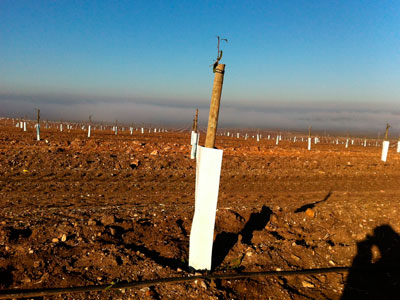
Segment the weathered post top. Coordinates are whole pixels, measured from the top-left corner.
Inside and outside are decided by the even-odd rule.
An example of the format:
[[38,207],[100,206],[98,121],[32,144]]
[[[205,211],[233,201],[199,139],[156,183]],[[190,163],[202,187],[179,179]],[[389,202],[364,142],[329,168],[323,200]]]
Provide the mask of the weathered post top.
[[210,148],[214,148],[215,146],[216,132],[217,130],[219,113],[221,96],[224,76],[225,68],[225,64],[218,64],[215,69],[215,74],[214,83],[212,91],[212,95],[211,99],[209,115],[207,133],[206,138],[205,147]]
[[198,109],[197,107],[196,111],[194,126],[194,130],[197,134],[198,128]]
[[386,127],[384,140],[387,141],[388,141],[388,133],[390,127],[391,127],[387,122]]
[[92,120],[91,121],[92,116],[90,114],[89,119],[89,124],[91,124]]
[[309,126],[309,137],[311,137],[311,130],[312,126]]

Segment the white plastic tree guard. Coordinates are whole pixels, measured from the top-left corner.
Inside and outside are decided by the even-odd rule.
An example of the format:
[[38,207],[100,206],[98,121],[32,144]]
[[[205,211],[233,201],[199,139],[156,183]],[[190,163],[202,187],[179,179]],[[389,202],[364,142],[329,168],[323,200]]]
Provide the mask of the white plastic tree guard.
[[220,175],[222,162],[223,150],[207,148],[198,146],[197,151],[196,183],[195,196],[195,209],[190,236],[189,257],[189,266],[199,270],[211,270],[212,254],[213,241],[215,220],[219,189]]
[[308,151],[312,150],[311,149],[312,139],[311,137],[308,137]]
[[200,133],[195,133],[197,132],[193,131],[191,133],[191,147],[192,145],[191,152],[191,159],[195,159],[197,154],[197,150],[199,139]]
[[40,124],[38,124],[36,125],[37,133],[37,141],[40,141]]
[[88,138],[90,138],[91,134],[91,125],[89,125],[88,128]]
[[400,141],[398,141],[397,144],[397,153],[400,153]]
[[389,145],[389,141],[383,141],[382,148],[382,153],[381,160],[385,162],[386,162],[388,153]]

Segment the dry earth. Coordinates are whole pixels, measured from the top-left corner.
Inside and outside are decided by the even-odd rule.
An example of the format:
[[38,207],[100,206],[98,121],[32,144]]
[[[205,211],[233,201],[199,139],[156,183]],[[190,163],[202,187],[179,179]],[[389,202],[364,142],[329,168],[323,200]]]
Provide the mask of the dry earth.
[[[83,131],[43,129],[41,141],[36,141],[33,129],[23,132],[18,128],[2,125],[0,134],[0,289],[62,287],[137,281],[190,275],[187,266],[189,237],[194,208],[195,162],[190,159],[189,133],[159,133],[121,132],[116,136],[110,131],[93,131],[90,140]],[[229,273],[276,270],[293,270],[342,266],[392,266],[400,263],[400,201],[400,155],[391,147],[387,164],[380,161],[380,147],[345,146],[328,143],[324,139],[310,151],[306,151],[306,143],[282,141],[277,147],[274,141],[218,137],[216,146],[224,151],[215,234],[213,265],[213,273]],[[399,291],[399,274],[395,272],[351,272],[346,273],[269,277],[234,280],[199,280],[195,282],[152,286],[148,288],[60,295],[36,299],[358,299],[397,299],[394,293]]]

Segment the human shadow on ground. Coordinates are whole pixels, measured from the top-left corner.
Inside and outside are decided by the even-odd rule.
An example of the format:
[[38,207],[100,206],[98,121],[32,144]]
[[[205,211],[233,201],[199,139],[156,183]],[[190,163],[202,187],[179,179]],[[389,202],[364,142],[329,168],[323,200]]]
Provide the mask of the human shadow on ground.
[[400,236],[388,225],[383,225],[375,228],[373,236],[367,236],[367,238],[357,243],[357,254],[354,259],[347,280],[341,300],[358,299],[400,299]]
[[332,194],[331,190],[322,200],[307,204],[300,207],[294,211],[295,213],[304,212],[308,209],[311,209],[315,207],[315,205],[326,201],[329,199]]
[[229,252],[234,246],[238,241],[239,235],[243,236],[242,237],[242,243],[249,245],[252,245],[251,241],[253,237],[253,232],[257,230],[262,230],[267,224],[269,222],[272,211],[270,208],[264,205],[259,213],[252,213],[248,221],[240,232],[236,233],[228,232],[222,232],[217,235],[215,239],[213,244],[212,257],[212,270],[214,270],[222,263]]

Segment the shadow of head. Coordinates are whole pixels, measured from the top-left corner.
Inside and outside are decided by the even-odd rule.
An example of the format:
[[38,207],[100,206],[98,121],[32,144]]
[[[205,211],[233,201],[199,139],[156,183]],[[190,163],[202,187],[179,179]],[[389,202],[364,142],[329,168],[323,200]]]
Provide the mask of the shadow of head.
[[[400,258],[400,236],[393,230],[391,226],[387,225],[382,225],[374,229],[374,235],[370,239],[378,248],[380,252],[382,259],[395,259]],[[400,263],[398,260],[397,263]]]
[[372,236],[367,236],[367,238],[357,243],[357,253],[355,257],[347,279],[343,294],[341,299],[399,299],[400,285],[400,236],[395,232],[391,226],[387,225],[383,225],[375,228]]

